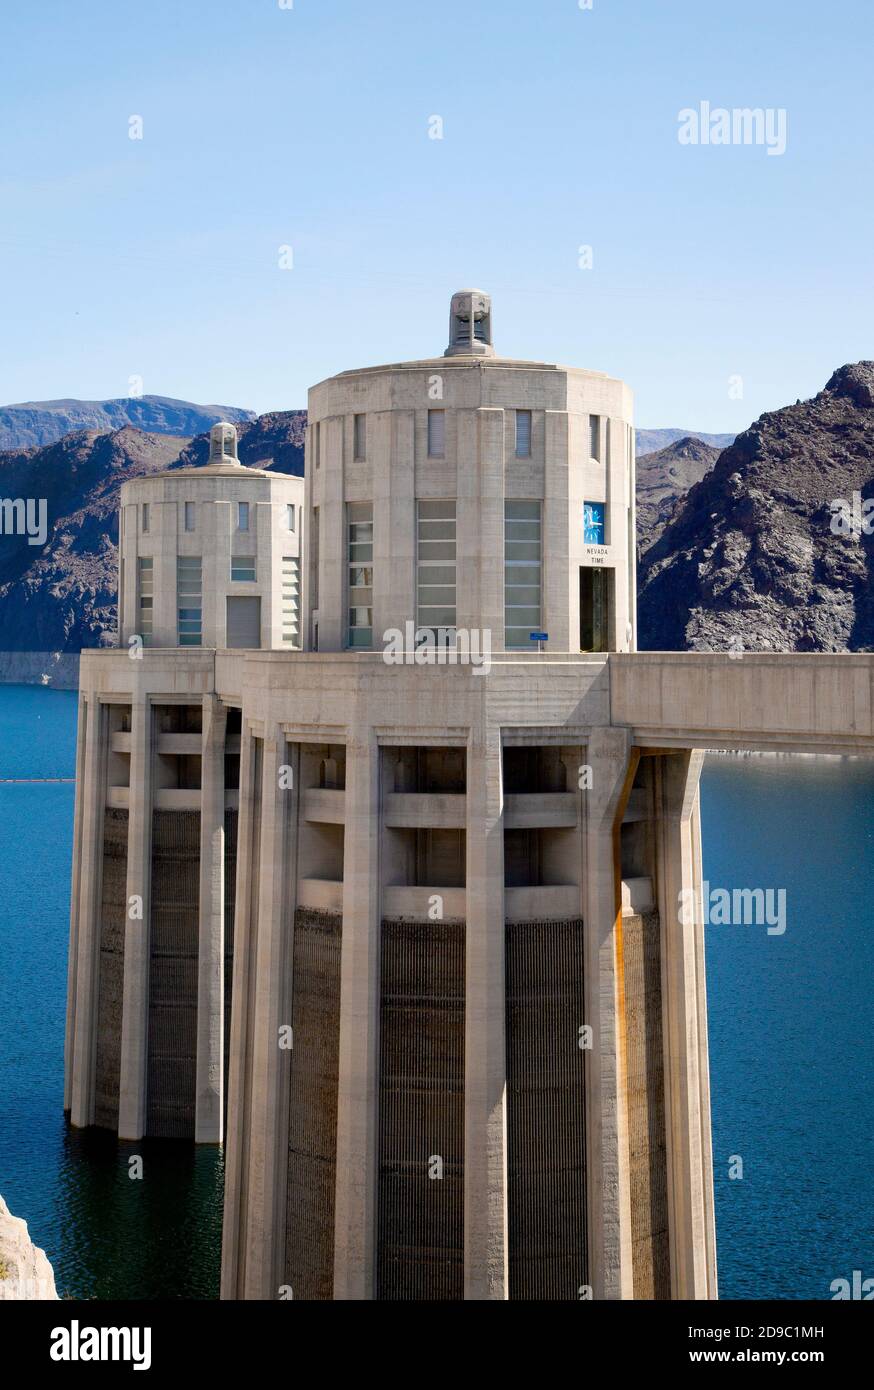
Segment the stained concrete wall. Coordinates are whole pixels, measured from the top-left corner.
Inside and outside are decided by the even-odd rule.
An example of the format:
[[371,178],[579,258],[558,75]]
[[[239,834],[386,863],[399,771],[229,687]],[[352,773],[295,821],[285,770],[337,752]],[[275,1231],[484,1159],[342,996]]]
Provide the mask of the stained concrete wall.
[[107,809],[104,814],[103,827],[97,1006],[97,1038],[95,1072],[95,1107],[94,1124],[115,1131],[118,1123],[124,966],[124,945],[127,910],[126,880],[127,866],[128,812]]
[[155,811],[153,816],[151,874],[151,922],[149,968],[147,1135],[155,1137],[194,1138],[196,1092],[200,814],[195,812]]
[[292,1049],[288,1105],[288,1135],[284,1282],[292,1288],[294,1299],[329,1300],[333,1297],[337,1102],[342,921],[340,915],[301,910],[295,912],[292,971],[294,1044]]
[[508,925],[506,936],[507,982],[506,1019],[508,1126],[509,1299],[520,1300],[577,1301],[588,1282],[586,1195],[586,1136],[585,1051],[579,1046],[586,1015],[584,992],[584,924],[579,920],[530,922]]
[[625,1010],[633,1297],[638,1300],[669,1299],[671,1295],[670,1236],[668,1206],[660,936],[661,928],[658,912],[645,915],[624,915],[622,920]]
[[464,983],[465,929],[463,923],[412,924],[383,920],[381,934],[380,1039],[377,1238],[377,1298],[397,1301],[462,1299],[464,1283],[463,1188],[464,1137]]

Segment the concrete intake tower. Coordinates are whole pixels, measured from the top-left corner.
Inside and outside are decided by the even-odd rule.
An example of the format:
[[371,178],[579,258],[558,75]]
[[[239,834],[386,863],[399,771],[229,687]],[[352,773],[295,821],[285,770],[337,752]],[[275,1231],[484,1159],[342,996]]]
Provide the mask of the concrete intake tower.
[[716,1297],[702,913],[679,913],[680,894],[701,895],[698,779],[704,748],[730,742],[754,717],[733,661],[635,653],[635,478],[631,391],[604,374],[496,355],[489,295],[469,289],[452,296],[448,347],[439,357],[344,372],[310,389],[304,480],[239,465],[233,426],[214,426],[209,465],[132,480],[122,488],[118,649],[82,653],[65,1100],[75,1125],[226,1145],[222,1296],[231,1299],[539,1300]]

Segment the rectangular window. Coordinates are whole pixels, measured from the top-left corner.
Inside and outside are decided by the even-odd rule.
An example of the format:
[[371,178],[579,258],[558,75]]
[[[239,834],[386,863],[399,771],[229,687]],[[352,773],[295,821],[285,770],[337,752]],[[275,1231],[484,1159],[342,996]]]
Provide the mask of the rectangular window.
[[249,502],[238,502],[237,521],[237,526],[240,531],[249,531]]
[[445,412],[441,410],[428,410],[428,436],[427,445],[428,457],[435,458],[443,458],[445,454]]
[[195,503],[187,500],[184,504],[184,527],[185,531],[190,532],[194,531],[195,527]]
[[531,428],[532,416],[530,410],[515,410],[515,455],[520,458],[531,457]]
[[295,529],[295,506],[292,504],[287,504],[286,509],[286,523],[287,529],[292,533]]
[[599,462],[601,457],[600,450],[600,417],[597,415],[589,415],[590,439],[590,457]]
[[248,556],[244,557],[231,557],[231,580],[235,582],[256,582],[256,564],[255,557]]
[[138,623],[139,635],[143,638],[143,646],[150,646],[153,634],[153,598],[154,592],[153,583],[154,577],[153,558],[140,556],[138,560]]
[[373,533],[372,503],[349,503],[347,507],[348,549],[348,646],[354,648],[372,648]]
[[359,461],[365,460],[366,456],[366,416],[363,414],[354,414],[354,425],[353,456],[354,460]]
[[606,545],[606,504],[599,502],[583,502],[583,539],[585,544]]
[[504,567],[505,613],[505,647],[532,649],[531,633],[540,630],[542,619],[541,592],[542,587],[541,502],[536,499],[505,499]]
[[454,630],[456,626],[456,500],[422,500],[417,503],[417,627],[435,630],[442,628]]
[[281,588],[282,601],[281,605],[282,621],[282,641],[297,648],[300,644],[299,635],[300,588],[299,563],[298,558],[291,556],[283,556],[282,561]]
[[150,528],[150,503],[143,503],[141,508],[142,524],[141,528],[143,534],[148,533]]
[[311,438],[312,448],[312,453],[314,460],[314,465],[317,470],[320,466],[321,461],[320,454],[320,427],[318,423],[312,425],[312,434]]
[[200,556],[177,556],[177,595],[178,641],[179,646],[202,646],[202,564]]

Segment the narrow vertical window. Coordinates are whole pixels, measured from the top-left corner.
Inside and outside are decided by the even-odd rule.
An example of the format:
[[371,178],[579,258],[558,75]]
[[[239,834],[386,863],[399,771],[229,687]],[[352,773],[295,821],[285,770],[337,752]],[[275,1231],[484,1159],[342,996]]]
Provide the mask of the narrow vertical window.
[[195,527],[195,503],[187,500],[184,504],[184,527],[185,531],[190,532],[194,531]]
[[355,414],[354,418],[353,437],[353,456],[355,461],[362,461],[366,459],[366,416],[363,414]]
[[142,517],[142,531],[144,534],[149,532],[150,528],[150,503],[143,503],[141,515]]
[[372,648],[373,558],[373,509],[371,503],[350,503],[347,507],[348,545],[348,646],[355,648]]
[[294,504],[287,504],[286,509],[286,523],[287,529],[292,533],[295,529],[295,508]]
[[249,502],[238,502],[237,523],[239,531],[249,531]]
[[532,416],[530,410],[516,410],[515,415],[515,456],[521,458],[531,457],[531,428]]
[[531,633],[540,630],[542,619],[541,589],[542,585],[541,502],[535,499],[505,499],[504,573],[505,603],[505,648],[532,648]]
[[317,422],[312,425],[312,452],[314,461],[314,465],[317,470],[320,466],[321,461],[320,454],[320,424]]
[[600,447],[600,417],[597,415],[589,415],[590,441],[590,457],[599,462],[601,458]]
[[417,505],[417,627],[436,631],[440,628],[455,631],[457,616],[456,595],[456,504],[454,500],[420,500]]
[[177,556],[177,592],[178,642],[179,646],[202,646],[202,562],[200,556]]
[[445,412],[441,410],[428,410],[428,439],[427,443],[428,457],[435,458],[443,458],[445,454]]
[[151,645],[153,634],[153,598],[154,592],[153,583],[154,577],[153,558],[140,556],[138,560],[138,592],[137,596],[138,614],[138,629],[144,646]]

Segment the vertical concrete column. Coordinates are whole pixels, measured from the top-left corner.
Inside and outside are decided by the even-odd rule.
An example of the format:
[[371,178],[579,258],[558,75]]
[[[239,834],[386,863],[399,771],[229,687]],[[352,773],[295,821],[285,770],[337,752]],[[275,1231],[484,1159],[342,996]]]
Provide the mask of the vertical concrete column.
[[699,1299],[711,1296],[711,1272],[708,1256],[709,1199],[705,1150],[709,1161],[709,1094],[705,1100],[706,1032],[702,1038],[701,1023],[705,992],[703,973],[703,917],[695,865],[696,849],[691,829],[704,753],[695,751],[659,758],[658,794],[660,814],[660,912],[662,931],[662,954],[665,1073],[672,1293],[674,1299]]
[[230,584],[232,537],[236,519],[234,504],[229,501],[219,500],[213,503],[215,548],[214,563],[215,572],[218,577],[214,613],[215,622],[214,635],[214,645],[219,649],[227,646],[227,595]]
[[223,596],[228,576],[219,574],[217,550],[216,524],[218,519],[216,505],[204,498],[196,504],[196,533],[200,545],[202,588],[201,606],[203,645],[207,647],[218,646],[217,635],[217,625],[219,594]]
[[[65,1065],[64,1110],[69,1113],[72,1103],[72,1093],[77,977],[79,950],[79,923],[83,852],[83,814],[87,717],[87,705],[85,695],[80,693],[78,704],[76,772],[71,879],[70,925],[67,982],[67,998],[64,1053]],[[89,871],[95,870],[92,863]]]
[[[148,695],[136,692],[132,704],[131,741],[125,936],[119,1108],[119,1138],[135,1140],[144,1136],[146,1127],[148,1041],[152,794],[152,711]],[[137,900],[136,910],[132,905],[132,898]]]
[[[636,520],[636,479],[635,434],[631,425],[623,425],[628,473],[628,490],[629,498],[627,519],[628,591],[629,620],[632,628],[632,637],[626,648],[632,652],[637,650],[637,543]],[[626,650],[624,642],[620,649]],[[617,421],[617,430],[621,427]]]
[[[546,410],[545,416],[544,463],[544,494],[541,541],[542,618],[543,629],[549,633],[549,650],[559,652],[579,650],[579,640],[571,640],[570,614],[574,607],[571,577],[576,575],[575,559],[579,548],[572,537],[569,556],[571,488],[579,490],[578,469],[569,466],[569,417],[567,412]],[[578,534],[582,538],[582,502],[573,511],[579,519]],[[578,615],[579,595],[576,585],[576,611]]]
[[362,729],[348,740],[346,754],[345,825],[336,1172],[334,1298],[340,1300],[366,1300],[375,1297],[375,1228],[377,1172],[377,1117],[379,1074],[380,930],[379,843],[381,814],[378,747],[369,729]]
[[222,1236],[221,1299],[235,1299],[241,1296],[244,1271],[241,1267],[241,1232],[244,1227],[245,1173],[247,1079],[246,1074],[249,981],[249,955],[251,931],[250,908],[252,897],[252,877],[259,869],[252,861],[253,822],[256,796],[260,797],[261,788],[254,785],[254,739],[244,711],[242,720],[239,789],[232,1006],[229,1051],[227,1120],[225,1150],[225,1185]]
[[[138,509],[137,504],[130,504],[119,511],[120,540],[119,561],[120,565],[119,580],[120,584],[119,629],[119,647],[127,646],[129,637],[139,631],[140,615],[138,609],[138,557],[141,552]],[[121,529],[123,525],[124,529],[122,540]],[[121,591],[123,577],[123,596]]]
[[[610,650],[628,651],[627,628],[632,623],[630,583],[634,575],[627,551],[629,540],[627,519],[634,500],[629,496],[630,482],[627,461],[624,423],[619,418],[607,418],[602,422],[606,437],[603,447],[605,452],[609,502],[607,514],[608,537],[611,553],[615,557],[613,630],[610,636]],[[635,538],[633,530],[630,535],[633,542]]]
[[496,727],[469,742],[467,763],[466,886],[464,1232],[465,1300],[499,1300],[508,1298],[507,1127],[505,1013],[505,952],[502,770],[500,732]]
[[587,1083],[588,1158],[588,1199],[590,1242],[590,1281],[595,1299],[632,1298],[631,1218],[624,1043],[624,987],[623,982],[619,827],[632,784],[638,756],[631,744],[631,731],[617,726],[592,729],[584,761],[592,768],[592,786],[585,794],[586,822],[585,854],[586,864],[585,906],[587,1023],[594,1029]]
[[252,1071],[253,1077],[249,1133],[248,1210],[246,1228],[245,1298],[270,1300],[279,1296],[285,1243],[285,1201],[287,1176],[289,1048],[280,1048],[280,1029],[290,1023],[290,1008],[287,985],[288,931],[287,830],[290,805],[298,795],[296,767],[288,761],[284,733],[276,726],[264,737],[257,944],[255,971]]
[[320,510],[319,566],[319,646],[322,651],[341,651],[346,644],[346,569],[348,557],[343,457],[344,417],[336,417],[319,421],[322,461],[313,485]]
[[490,631],[492,649],[502,650],[504,642],[503,554],[504,550],[504,413],[502,409],[480,408],[475,411],[461,410],[456,412],[458,471],[457,492],[457,621],[460,628]]
[[172,501],[151,504],[151,529],[156,533],[154,538],[153,585],[153,630],[152,647],[178,647],[177,600],[177,560],[179,525],[179,504]]
[[703,880],[701,840],[700,784],[696,790],[690,821],[690,831],[692,847],[692,879],[696,912],[696,952],[697,974],[698,1030],[700,1057],[700,1102],[704,1199],[704,1225],[707,1290],[707,1298],[718,1299],[718,1283],[714,1197],[709,1052],[703,911],[702,902]]
[[268,649],[281,646],[280,602],[279,591],[273,570],[275,548],[273,543],[274,509],[272,502],[268,500],[256,502],[252,509],[256,548],[256,562],[257,592],[261,600],[261,619],[260,644],[262,648]]
[[[373,621],[375,649],[383,648],[383,633],[390,628],[397,628],[403,633],[406,620],[416,621],[416,505],[415,500],[414,411],[379,412],[368,418],[368,452],[372,460],[374,508]],[[385,468],[381,461],[388,458],[390,467]]]
[[82,782],[77,785],[77,795],[82,798],[81,864],[78,944],[76,967],[76,1005],[73,1023],[73,1047],[71,1089],[71,1122],[78,1127],[86,1127],[94,1122],[96,1047],[96,1018],[99,960],[100,915],[106,768],[108,741],[108,718],[95,693],[86,696],[86,735]]
[[199,1143],[220,1143],[222,1139],[223,1112],[225,848],[224,807],[224,762],[227,709],[213,693],[203,696],[199,910],[197,1048],[196,1077],[195,1141]]

